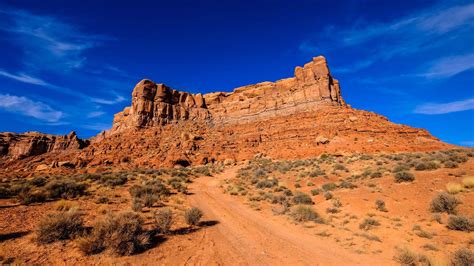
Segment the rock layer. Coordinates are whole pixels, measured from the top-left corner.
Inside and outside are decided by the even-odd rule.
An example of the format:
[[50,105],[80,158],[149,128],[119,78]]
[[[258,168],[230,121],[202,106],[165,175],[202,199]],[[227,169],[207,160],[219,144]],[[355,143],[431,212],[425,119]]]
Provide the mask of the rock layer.
[[59,136],[39,133],[37,132],[29,132],[21,134],[5,132],[7,133],[0,133],[0,156],[9,157],[15,159],[25,158],[26,157],[40,155],[48,152],[81,149],[87,146],[89,142],[78,138],[74,131],[67,135]]

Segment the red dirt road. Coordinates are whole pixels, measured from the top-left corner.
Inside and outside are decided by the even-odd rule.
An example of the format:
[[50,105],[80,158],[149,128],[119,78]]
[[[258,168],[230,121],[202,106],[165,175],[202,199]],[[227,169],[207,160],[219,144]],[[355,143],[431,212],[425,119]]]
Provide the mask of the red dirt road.
[[211,177],[202,177],[195,180],[191,187],[191,204],[203,210],[205,221],[216,221],[217,225],[204,228],[202,238],[197,245],[194,253],[189,255],[183,263],[188,264],[263,265],[354,265],[358,264],[369,265],[385,265],[395,263],[390,260],[377,261],[373,256],[361,255],[348,251],[337,245],[326,241],[311,234],[303,226],[292,224],[283,217],[266,216],[263,212],[258,212],[245,205],[232,196],[225,194],[219,186],[220,182],[230,175],[235,175],[237,168],[229,168],[224,173]]

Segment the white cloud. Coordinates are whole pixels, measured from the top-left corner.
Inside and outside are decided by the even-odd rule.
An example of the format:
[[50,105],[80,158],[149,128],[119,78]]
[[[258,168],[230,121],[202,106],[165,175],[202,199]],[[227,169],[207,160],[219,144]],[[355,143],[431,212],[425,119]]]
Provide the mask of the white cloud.
[[94,118],[99,117],[105,114],[105,112],[101,111],[92,111],[94,112],[90,112],[87,116],[89,118]]
[[100,104],[107,105],[111,105],[119,103],[125,101],[125,98],[121,96],[117,96],[113,99],[108,100],[110,99],[94,98],[89,99],[93,102]]
[[22,73],[15,74],[0,70],[0,76],[2,76],[19,81],[25,83],[37,85],[42,86],[49,86],[50,84],[38,78],[33,77],[26,74]]
[[474,68],[474,52],[469,54],[446,57],[440,59],[431,64],[431,65],[425,72],[419,75],[429,78],[444,78],[453,76],[457,74],[465,71]]
[[8,112],[13,113],[20,114],[26,116],[32,117],[40,120],[52,123],[58,122],[64,115],[61,111],[55,110],[48,105],[41,102],[34,101],[26,97],[10,95],[6,94],[0,94],[0,108]]
[[55,17],[33,14],[24,10],[8,9],[0,9],[0,14],[5,17],[0,21],[0,30],[11,35],[9,39],[23,51],[23,62],[28,66],[37,69],[47,69],[60,72],[82,67],[86,59],[84,51],[96,46],[102,41],[111,38],[104,36],[87,34],[73,25],[64,22]]
[[446,103],[428,103],[420,105],[415,108],[414,113],[431,115],[444,114],[463,111],[472,110],[474,109],[474,98]]

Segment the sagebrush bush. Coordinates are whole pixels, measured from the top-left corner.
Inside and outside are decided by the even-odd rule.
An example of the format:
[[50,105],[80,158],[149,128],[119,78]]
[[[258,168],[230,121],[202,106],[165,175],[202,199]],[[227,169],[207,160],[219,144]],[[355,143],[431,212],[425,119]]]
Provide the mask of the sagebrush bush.
[[172,211],[169,209],[162,209],[164,210],[160,210],[156,211],[154,216],[155,220],[156,227],[159,232],[165,234],[169,233],[171,227],[173,223],[173,218]]
[[326,200],[329,200],[333,198],[333,194],[327,191],[326,193],[325,191],[323,195]]
[[379,199],[378,198],[375,202],[376,206],[376,209],[383,212],[388,212],[387,207],[386,209],[385,202],[383,200]]
[[323,189],[321,190],[327,191],[331,191],[337,188],[337,185],[334,183],[327,183],[323,184],[321,188]]
[[447,225],[449,229],[454,230],[469,232],[470,232],[474,231],[474,220],[470,218],[462,216],[450,216],[448,219]]
[[419,264],[420,259],[420,255],[407,248],[402,248],[398,249],[394,259],[401,265],[408,266],[415,266]]
[[53,199],[57,199],[61,198],[66,199],[75,198],[86,194],[87,185],[83,183],[78,182],[74,180],[68,179],[60,180],[62,179],[56,179],[52,180],[45,185],[44,189],[49,193],[49,197]]
[[434,170],[439,168],[439,165],[437,163],[430,161],[428,162],[420,162],[415,165],[415,170],[419,171],[430,170]]
[[434,197],[431,202],[430,208],[432,212],[445,212],[449,214],[455,214],[456,212],[456,208],[461,202],[455,197],[445,192],[441,192]]
[[394,175],[395,179],[395,182],[399,183],[404,182],[410,182],[414,181],[415,177],[414,175],[408,172],[398,172]]
[[51,213],[46,215],[39,220],[36,231],[37,235],[36,239],[38,243],[51,243],[59,240],[63,240],[70,239],[76,236],[81,233],[84,229],[83,220],[80,214],[77,210],[73,209],[66,212]]
[[123,212],[125,213],[113,214],[109,214],[105,220],[97,222],[94,226],[90,235],[79,239],[77,243],[81,251],[82,251],[87,255],[99,253],[108,248],[112,252],[119,255],[131,255],[145,248],[149,243],[149,235],[145,233],[142,227],[143,225],[143,221],[138,214],[131,212]]
[[293,207],[292,206],[290,213],[290,215],[295,222],[303,222],[312,221],[316,222],[321,223],[322,221],[321,217],[313,210],[313,208],[307,205],[297,205]]
[[467,177],[462,180],[462,181],[465,188],[474,188],[474,177]]
[[313,202],[311,198],[308,194],[301,192],[296,192],[292,200],[294,204],[305,204],[309,205],[313,204]]
[[365,218],[361,224],[360,223],[359,228],[365,230],[369,230],[375,227],[380,225],[380,223],[376,220],[372,218]]
[[451,194],[456,194],[462,191],[463,190],[463,186],[461,184],[455,183],[448,183],[446,186],[447,192]]
[[474,252],[467,248],[461,248],[454,253],[452,258],[451,260],[451,264],[454,266],[470,266],[474,265]]
[[199,209],[195,207],[193,207],[191,208],[186,210],[184,214],[185,221],[188,225],[193,226],[194,226],[198,225],[203,215],[203,212]]

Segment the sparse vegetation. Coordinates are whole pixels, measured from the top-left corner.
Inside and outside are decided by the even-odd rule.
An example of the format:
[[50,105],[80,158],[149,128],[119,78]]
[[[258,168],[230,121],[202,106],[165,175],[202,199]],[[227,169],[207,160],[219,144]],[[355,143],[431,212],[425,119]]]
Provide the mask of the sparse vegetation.
[[376,209],[383,212],[388,212],[387,207],[386,209],[385,202],[383,200],[379,199],[377,199],[375,203],[376,205]]
[[365,218],[361,224],[360,223],[359,228],[366,231],[371,229],[380,225],[380,223],[376,220],[372,218]]
[[156,211],[154,215],[156,227],[159,232],[164,234],[168,234],[173,223],[173,218],[172,211],[169,209],[162,209],[164,210],[160,210]]
[[465,188],[471,189],[474,188],[474,177],[467,177],[463,179],[462,182]]
[[455,197],[444,192],[441,192],[434,197],[431,202],[431,206],[430,207],[432,212],[445,212],[449,214],[455,214],[456,212],[456,208],[460,203],[460,201],[455,198]]
[[296,194],[294,195],[292,200],[294,204],[305,204],[309,205],[313,204],[313,202],[311,198],[308,194],[301,192],[296,192]]
[[51,243],[56,241],[70,239],[76,236],[84,230],[83,220],[80,214],[77,210],[73,209],[65,212],[49,213],[39,220],[36,231],[37,235],[36,242],[44,244]]
[[313,209],[313,208],[307,205],[295,205],[291,210],[290,215],[296,223],[297,222],[302,222],[313,221],[318,223],[322,223],[322,219],[321,218]]
[[474,252],[467,248],[461,248],[454,253],[452,258],[451,260],[451,264],[454,266],[470,266],[474,265]]
[[142,227],[143,221],[138,214],[130,212],[121,213],[112,215],[113,214],[108,215],[105,220],[97,222],[94,226],[90,235],[78,239],[77,243],[81,251],[88,255],[99,253],[107,249],[118,255],[131,255],[145,248],[149,243],[149,235],[145,233]]
[[470,232],[474,231],[474,220],[470,218],[462,216],[450,216],[448,219],[447,226],[449,229],[454,230],[469,232]]
[[402,171],[403,172],[397,172],[394,177],[395,177],[395,182],[399,183],[406,182],[411,182],[415,180],[415,176],[412,174],[411,173]]
[[197,226],[199,223],[203,215],[203,213],[200,209],[193,207],[194,208],[187,209],[184,214],[185,221],[188,225],[193,226]]
[[463,190],[463,186],[461,184],[455,183],[448,183],[446,186],[447,192],[451,194],[456,194],[462,191]]

